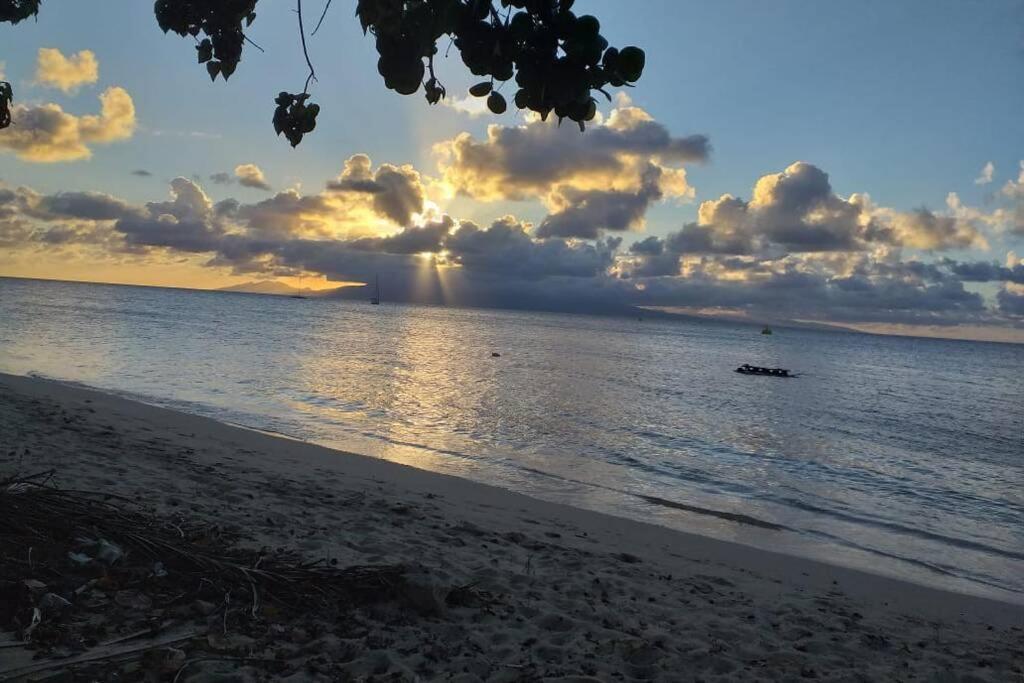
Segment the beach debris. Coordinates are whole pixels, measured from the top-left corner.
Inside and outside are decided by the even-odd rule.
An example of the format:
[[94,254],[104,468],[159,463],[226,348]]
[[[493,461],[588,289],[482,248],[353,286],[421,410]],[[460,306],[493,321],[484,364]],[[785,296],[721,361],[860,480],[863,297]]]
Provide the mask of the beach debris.
[[81,565],[87,564],[91,562],[93,558],[83,553],[69,552],[67,557],[74,562]]
[[403,596],[408,603],[423,616],[441,616],[446,613],[449,589],[435,581],[431,575],[420,568],[407,574],[402,588]]
[[338,566],[325,560],[308,561],[288,549],[250,549],[239,543],[240,537],[213,525],[196,523],[180,516],[170,520],[129,501],[95,492],[61,490],[50,483],[52,472],[0,481],[0,609],[0,630],[17,633],[17,646],[35,657],[16,665],[0,665],[0,680],[42,679],[60,672],[71,672],[72,680],[121,680],[126,667],[142,667],[152,679],[173,679],[189,665],[208,660],[258,664],[275,680],[288,664],[273,658],[252,657],[254,653],[271,652],[280,639],[270,627],[276,625],[311,642],[316,632],[309,624],[310,615],[333,621],[362,605],[390,601],[441,614],[449,591],[421,567],[411,582],[407,582],[405,565]]
[[43,618],[49,619],[55,617],[71,606],[71,602],[54,593],[45,593],[38,601],[37,606]]
[[630,564],[635,564],[643,562],[639,557],[626,552],[621,552],[619,553],[613,554],[613,557],[625,563]]
[[125,555],[124,551],[116,544],[110,542],[105,539],[98,540],[98,548],[96,558],[107,565],[111,565],[123,559]]
[[176,674],[185,664],[187,660],[187,655],[183,650],[173,647],[165,647],[158,649],[150,650],[144,653],[142,660],[144,668],[152,672],[160,674]]

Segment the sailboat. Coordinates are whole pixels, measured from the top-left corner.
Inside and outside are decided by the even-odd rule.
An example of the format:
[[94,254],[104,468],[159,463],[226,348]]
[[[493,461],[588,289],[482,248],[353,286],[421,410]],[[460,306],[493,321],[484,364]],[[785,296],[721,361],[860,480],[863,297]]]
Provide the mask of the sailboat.
[[375,290],[373,298],[371,298],[370,303],[373,305],[380,305],[380,297],[379,276],[375,276]]

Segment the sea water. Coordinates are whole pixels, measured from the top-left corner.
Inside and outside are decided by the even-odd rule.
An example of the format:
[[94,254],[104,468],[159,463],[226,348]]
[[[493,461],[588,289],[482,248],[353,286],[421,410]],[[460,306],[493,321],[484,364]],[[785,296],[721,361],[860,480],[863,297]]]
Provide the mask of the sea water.
[[[1024,346],[779,328],[769,336],[746,324],[645,317],[611,317],[412,306],[184,290],[0,279],[0,370],[82,383],[147,402],[492,484],[546,499],[936,585],[1024,601]],[[742,363],[791,369],[796,379],[741,375],[733,370]]]

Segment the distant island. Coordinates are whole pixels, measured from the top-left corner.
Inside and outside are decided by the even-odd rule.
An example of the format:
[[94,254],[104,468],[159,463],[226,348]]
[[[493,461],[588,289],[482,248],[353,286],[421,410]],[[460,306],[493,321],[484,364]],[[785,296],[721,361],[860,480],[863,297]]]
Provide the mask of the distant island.
[[276,280],[260,280],[219,288],[219,291],[238,292],[270,295],[293,296],[323,296],[335,290],[319,290],[304,288],[297,288]]

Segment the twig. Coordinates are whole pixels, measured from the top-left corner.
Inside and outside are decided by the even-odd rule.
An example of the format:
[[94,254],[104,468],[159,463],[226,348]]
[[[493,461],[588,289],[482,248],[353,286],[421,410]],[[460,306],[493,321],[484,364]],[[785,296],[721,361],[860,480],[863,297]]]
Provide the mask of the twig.
[[297,6],[298,20],[302,47],[305,60],[310,71],[305,83],[303,94],[308,92],[309,85],[312,80],[316,80],[315,70],[310,59],[308,52],[303,22],[302,5],[302,0],[296,0]]
[[228,661],[241,663],[243,664],[252,662],[265,663],[280,663],[281,660],[265,658],[237,657],[229,657],[221,656],[215,657],[211,656],[209,657],[201,657],[188,660],[184,663],[173,678],[172,683],[177,683],[179,679],[187,667],[193,664],[205,661]]
[[85,653],[76,657],[57,659],[23,667],[0,670],[0,676],[4,681],[8,678],[19,678],[57,668],[65,668],[80,664],[119,658],[128,655],[137,655],[151,649],[189,640],[203,633],[203,631],[196,630],[187,633],[147,641],[127,647],[116,648],[112,651],[108,651]]
[[259,45],[253,41],[246,35],[243,32],[243,37],[245,41],[249,43],[262,52],[266,51]]
[[323,22],[329,8],[330,8],[332,0],[327,0],[323,11],[319,20],[310,35],[312,36],[316,34],[320,27]]
[[155,635],[153,628],[145,628],[125,635],[120,637],[108,640],[99,644],[102,648],[108,646],[134,639],[142,635],[151,634]]
[[253,618],[257,618],[257,614],[260,604],[259,595],[255,581],[254,581],[247,570],[241,569],[242,572],[250,584],[253,598],[251,611],[251,615]]

